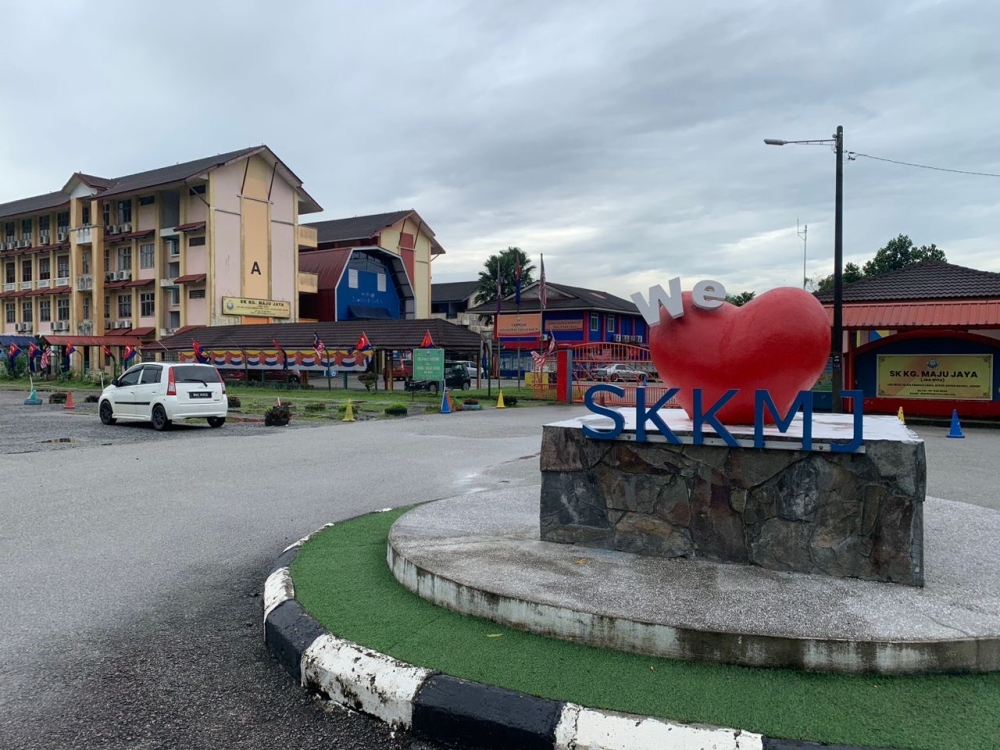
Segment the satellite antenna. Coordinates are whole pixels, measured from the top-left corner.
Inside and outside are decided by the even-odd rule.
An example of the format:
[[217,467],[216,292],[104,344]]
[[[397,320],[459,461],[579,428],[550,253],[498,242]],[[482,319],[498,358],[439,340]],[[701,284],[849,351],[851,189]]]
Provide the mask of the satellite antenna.
[[803,242],[803,289],[806,289],[808,281],[808,277],[806,272],[807,246],[807,234],[808,226],[806,225],[799,226],[799,221],[797,218],[797,235]]

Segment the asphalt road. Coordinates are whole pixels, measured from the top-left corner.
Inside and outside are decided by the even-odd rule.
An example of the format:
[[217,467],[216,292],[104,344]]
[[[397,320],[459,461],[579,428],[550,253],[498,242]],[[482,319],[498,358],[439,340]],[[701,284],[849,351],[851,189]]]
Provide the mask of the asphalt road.
[[[582,412],[556,407],[461,413],[290,429],[234,424],[215,430],[200,425],[161,434],[140,425],[104,427],[85,409],[67,413],[56,406],[22,407],[23,394],[0,393],[0,671],[0,748],[337,748],[406,749],[429,748],[370,719],[316,704],[281,670],[262,646],[260,593],[268,567],[285,546],[324,524],[378,509],[521,484],[537,484],[541,424]],[[945,428],[916,427],[927,442],[929,494],[1000,510],[995,464],[1000,452],[1000,430],[966,430],[966,440],[947,440]],[[56,437],[78,442],[45,443]]]
[[[473,412],[293,429],[228,424],[219,430],[194,427],[161,435],[141,426],[92,427],[97,416],[67,415],[55,407],[21,407],[0,393],[0,434],[18,429],[33,451],[14,453],[7,444],[0,455],[0,595],[0,748],[426,748],[366,717],[321,708],[282,671],[262,646],[260,591],[269,566],[285,546],[324,524],[378,509],[537,480],[540,425],[566,413],[557,408]],[[85,435],[85,441],[53,449],[39,439]],[[33,420],[38,432],[28,441],[24,420]],[[108,440],[86,438],[97,428]]]

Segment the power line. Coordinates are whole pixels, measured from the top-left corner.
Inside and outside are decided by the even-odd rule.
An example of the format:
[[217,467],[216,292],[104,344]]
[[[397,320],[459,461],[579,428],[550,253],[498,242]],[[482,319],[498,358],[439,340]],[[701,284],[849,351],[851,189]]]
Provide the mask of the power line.
[[913,163],[890,159],[852,151],[846,153],[849,159],[860,157],[911,167],[944,172],[987,177],[1000,178],[1000,174],[944,168]]

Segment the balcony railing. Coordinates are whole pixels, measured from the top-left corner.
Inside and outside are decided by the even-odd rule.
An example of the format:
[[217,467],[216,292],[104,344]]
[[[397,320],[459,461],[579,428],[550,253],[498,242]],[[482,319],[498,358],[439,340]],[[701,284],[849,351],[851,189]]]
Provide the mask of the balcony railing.
[[17,284],[15,283],[5,283],[3,286],[3,291],[8,292],[15,291]]
[[51,279],[40,279],[37,283],[38,289],[47,289],[51,287]]
[[76,240],[77,244],[92,244],[92,226],[84,226],[76,229]]
[[310,227],[300,226],[298,228],[298,233],[297,237],[298,243],[298,247],[303,248],[317,248],[318,244],[318,240],[317,229]]
[[33,283],[32,281],[21,281],[20,284],[20,291],[28,291],[32,289]]

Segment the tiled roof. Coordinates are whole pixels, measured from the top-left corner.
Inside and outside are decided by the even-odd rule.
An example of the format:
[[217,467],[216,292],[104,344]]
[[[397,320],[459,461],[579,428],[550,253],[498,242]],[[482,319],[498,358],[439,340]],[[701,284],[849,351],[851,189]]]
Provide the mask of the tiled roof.
[[[976,270],[936,260],[928,260],[880,275],[843,285],[843,299],[844,303],[863,302],[877,302],[895,300],[994,298],[1000,298],[1000,273]],[[832,291],[815,293],[816,298],[825,303],[831,303],[835,295]]]
[[[923,301],[868,303],[855,303],[844,306],[843,328],[865,330],[919,328],[937,327],[942,328],[1000,328],[1000,300],[979,300],[971,301],[950,300],[946,301]],[[826,304],[825,308],[832,324],[832,304]]]
[[193,177],[210,169],[224,165],[230,162],[253,154],[266,148],[260,145],[214,156],[116,178],[113,186],[103,193],[101,197],[118,195],[181,181]]
[[76,347],[83,346],[98,346],[102,345],[115,346],[138,346],[142,344],[138,337],[129,335],[91,336],[71,336],[42,334],[38,338],[52,345],[63,346],[71,344]]
[[[639,310],[634,303],[605,292],[578,287],[546,282],[548,302],[545,311],[567,311],[571,310],[602,311],[639,315]],[[520,308],[522,312],[540,311],[540,303],[537,296],[538,282],[534,282],[523,291]],[[518,310],[514,294],[505,296],[501,306],[501,312],[513,312]],[[496,311],[496,301],[470,308],[468,312],[472,313],[487,314]]]
[[299,271],[318,274],[318,289],[327,290],[336,288],[340,281],[344,270],[352,255],[354,248],[332,248],[299,253]]
[[318,334],[327,348],[349,348],[354,346],[363,331],[374,349],[410,350],[419,347],[426,331],[430,332],[436,346],[462,352],[477,353],[482,343],[480,336],[464,327],[439,319],[420,319],[393,321],[369,320],[361,321],[204,327],[178,334],[160,341],[163,348],[170,351],[191,350],[193,338],[205,349],[273,348],[272,339],[286,349],[311,349],[314,344],[314,335]]
[[70,202],[70,196],[61,191],[17,200],[0,205],[0,219],[8,217],[54,209]]
[[463,281],[461,282],[453,282],[432,284],[432,303],[459,302],[467,300],[474,295],[480,282],[476,281]]
[[91,187],[101,190],[109,188],[115,184],[116,180],[107,178],[99,177],[79,172],[75,174],[86,184]]
[[367,240],[379,233],[382,229],[386,228],[411,215],[415,211],[411,209],[365,216],[359,216],[334,220],[308,223],[303,226],[315,228],[317,232],[318,243],[360,240]]

